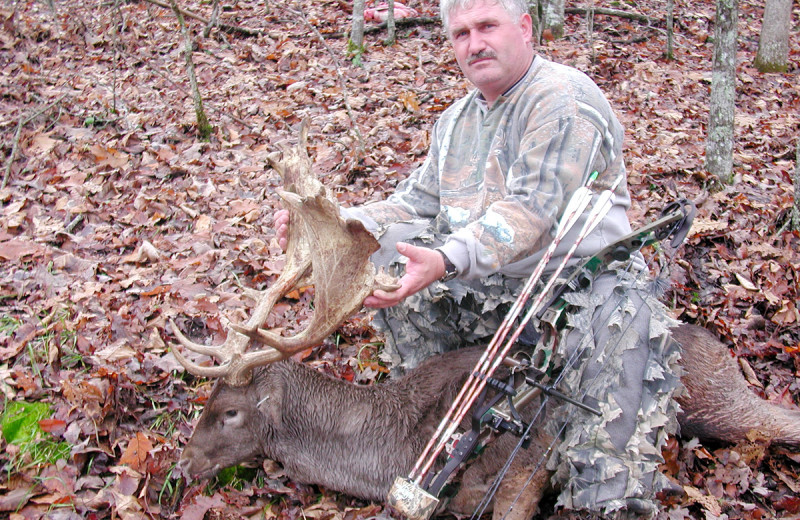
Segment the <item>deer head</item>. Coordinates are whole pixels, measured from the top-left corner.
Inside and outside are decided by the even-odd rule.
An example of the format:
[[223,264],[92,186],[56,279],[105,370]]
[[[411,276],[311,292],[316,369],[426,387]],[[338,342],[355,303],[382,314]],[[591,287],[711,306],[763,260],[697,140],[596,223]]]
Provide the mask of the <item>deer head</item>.
[[[208,367],[200,366],[186,359],[177,348],[171,349],[177,359],[191,374],[208,377],[223,377],[228,384],[242,387],[250,382],[253,368],[287,358],[295,353],[320,343],[346,319],[360,308],[365,298],[376,288],[392,290],[397,288],[392,279],[383,273],[377,273],[369,258],[380,246],[359,220],[345,220],[340,216],[338,205],[312,171],[312,163],[307,152],[307,122],[302,123],[298,145],[279,144],[280,151],[270,154],[268,162],[282,177],[285,190],[280,194],[290,213],[290,219],[285,267],[278,279],[265,291],[247,291],[256,302],[251,316],[243,325],[230,324],[225,343],[219,346],[207,346],[196,344],[185,337],[171,320],[173,331],[182,346],[192,351],[210,356],[219,362],[218,366]],[[278,300],[293,289],[308,285],[314,285],[314,313],[308,326],[295,336],[287,337],[260,328]],[[252,339],[265,345],[264,349],[247,352]]]

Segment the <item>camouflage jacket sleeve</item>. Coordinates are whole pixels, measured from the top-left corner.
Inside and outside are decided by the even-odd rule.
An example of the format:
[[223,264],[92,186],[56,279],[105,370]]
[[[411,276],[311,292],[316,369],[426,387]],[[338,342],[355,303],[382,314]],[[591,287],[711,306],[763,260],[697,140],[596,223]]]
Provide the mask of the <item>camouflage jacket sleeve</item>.
[[[419,219],[434,219],[440,211],[440,190],[438,168],[438,149],[435,138],[431,144],[428,154],[424,163],[398,184],[394,192],[384,200],[366,204],[362,206],[343,210],[344,215],[361,220],[369,230],[375,232],[395,222]],[[441,120],[434,125],[433,132],[434,136]]]
[[[625,174],[621,153],[623,130],[601,91],[588,77],[574,69],[558,65],[537,57],[527,74],[508,92],[489,107],[473,92],[449,107],[434,126],[428,158],[387,200],[358,208],[355,215],[374,230],[393,222],[414,219],[436,219],[437,230],[448,235],[442,248],[465,279],[481,278],[497,272],[516,277],[528,277],[545,247],[550,243],[555,222],[561,217],[565,203],[594,170],[600,174],[596,185],[602,186]],[[625,210],[630,203],[624,181],[618,188],[611,213],[588,239],[578,255],[591,254],[630,230]]]
[[[511,276],[527,276],[551,240],[554,227],[567,201],[578,187],[584,184],[593,170],[600,173],[596,186],[602,188],[625,174],[622,153],[622,128],[601,91],[590,79],[578,71],[537,58],[528,73],[517,86],[488,110],[473,110],[469,104],[462,115],[464,121],[478,120],[477,131],[456,132],[448,155],[465,158],[463,165],[453,167],[449,159],[441,177],[441,207],[451,225],[452,233],[442,248],[465,278],[480,278],[499,271]],[[625,211],[630,203],[624,180],[615,195],[614,209],[584,244],[578,255],[591,254],[630,230]],[[489,134],[491,145],[482,145]],[[556,258],[565,251],[556,251]]]

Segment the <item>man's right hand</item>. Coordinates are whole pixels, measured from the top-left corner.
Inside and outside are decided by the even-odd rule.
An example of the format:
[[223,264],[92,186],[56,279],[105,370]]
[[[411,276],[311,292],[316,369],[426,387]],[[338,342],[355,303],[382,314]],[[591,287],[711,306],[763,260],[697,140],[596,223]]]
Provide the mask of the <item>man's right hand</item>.
[[423,289],[435,281],[442,278],[445,273],[445,267],[443,257],[437,250],[400,242],[395,245],[399,253],[408,258],[405,267],[405,273],[399,280],[400,288],[390,292],[377,289],[365,299],[364,306],[371,308],[387,308],[395,305],[404,299]]
[[289,210],[281,209],[275,212],[273,226],[275,230],[277,240],[280,247],[285,251],[288,243]]

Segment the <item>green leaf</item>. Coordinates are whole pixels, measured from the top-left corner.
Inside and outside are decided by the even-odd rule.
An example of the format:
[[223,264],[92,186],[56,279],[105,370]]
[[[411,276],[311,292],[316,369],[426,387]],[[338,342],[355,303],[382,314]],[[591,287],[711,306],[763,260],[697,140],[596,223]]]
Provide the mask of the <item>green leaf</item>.
[[20,445],[34,440],[41,430],[37,422],[50,416],[52,414],[50,405],[46,403],[36,402],[32,403],[12,401],[8,403],[0,421],[2,428],[2,434],[4,438],[8,443]]

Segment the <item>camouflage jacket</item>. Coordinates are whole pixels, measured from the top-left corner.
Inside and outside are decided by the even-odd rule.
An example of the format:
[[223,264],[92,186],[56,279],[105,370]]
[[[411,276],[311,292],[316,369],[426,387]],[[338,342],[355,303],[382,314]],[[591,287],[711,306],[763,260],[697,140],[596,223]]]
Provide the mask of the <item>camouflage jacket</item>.
[[[550,241],[559,217],[573,192],[586,182],[592,172],[600,172],[592,188],[596,194],[626,174],[622,154],[623,129],[602,92],[586,75],[573,68],[554,63],[537,56],[525,76],[489,107],[478,91],[473,91],[447,109],[434,126],[428,158],[386,200],[347,210],[346,215],[358,218],[376,233],[393,222],[416,219],[429,219],[434,227],[447,238],[441,248],[465,279],[481,278],[497,272],[522,279],[530,274]],[[606,245],[629,232],[630,227],[625,211],[631,203],[624,179],[616,189],[613,209],[577,250],[575,257],[590,256]],[[555,256],[556,262],[574,241],[574,236],[566,236]],[[573,229],[572,235],[580,228],[580,222]]]

